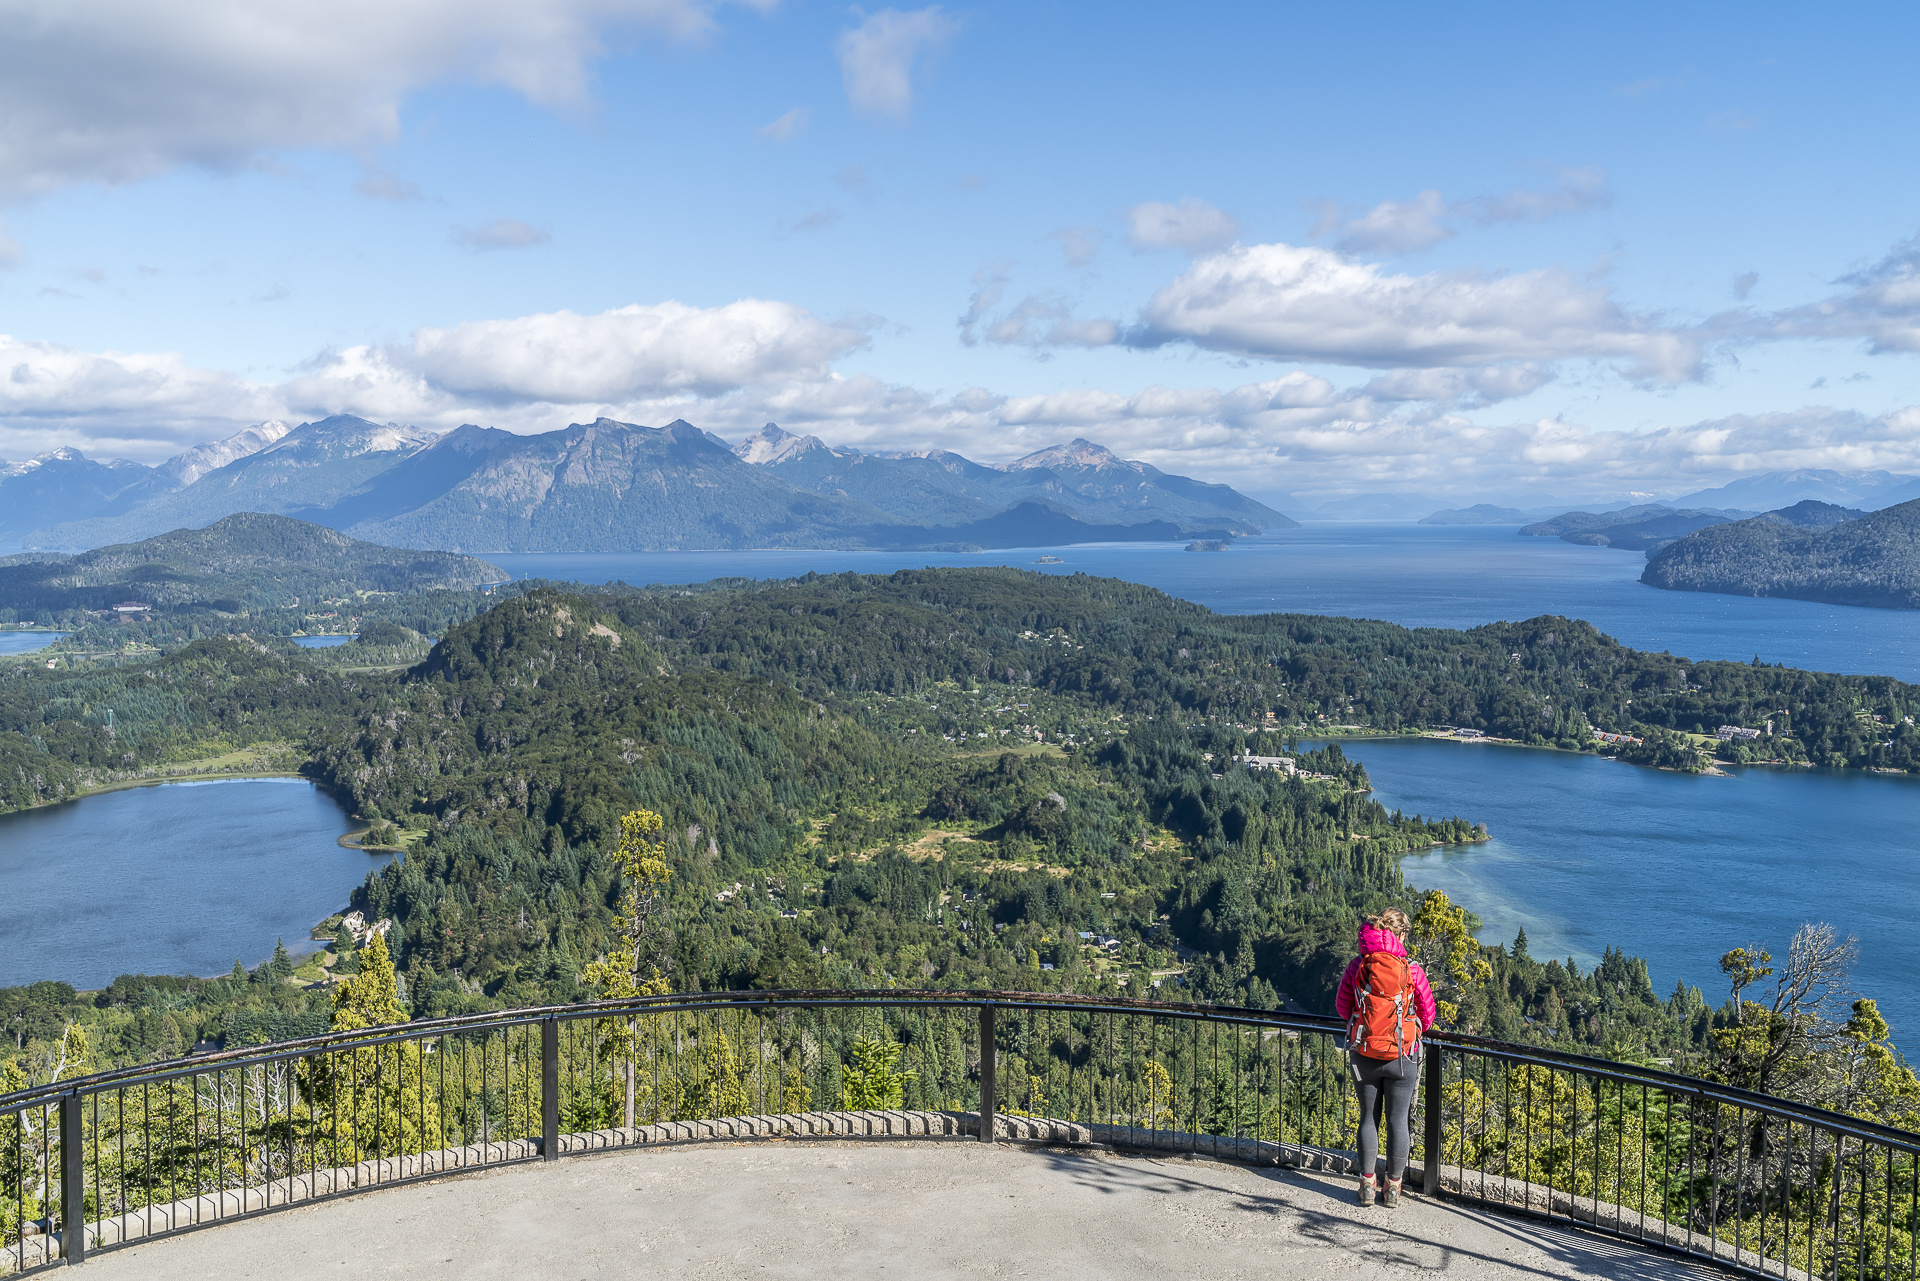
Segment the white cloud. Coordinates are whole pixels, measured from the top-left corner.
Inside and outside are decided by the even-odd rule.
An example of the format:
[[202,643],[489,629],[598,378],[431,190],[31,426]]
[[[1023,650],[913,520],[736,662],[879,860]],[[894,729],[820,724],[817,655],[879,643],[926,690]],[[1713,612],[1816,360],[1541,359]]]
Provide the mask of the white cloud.
[[1127,219],[1129,244],[1137,250],[1173,248],[1193,252],[1218,248],[1233,241],[1239,233],[1239,225],[1231,215],[1197,198],[1187,197],[1177,203],[1145,202],[1130,208]]
[[[979,339],[998,345],[1027,345],[1042,349],[1066,346],[1100,347],[1111,345],[1118,339],[1119,327],[1116,322],[1104,319],[1078,319],[1073,316],[1070,306],[1061,299],[1030,295],[1004,314],[985,324]],[[970,334],[962,337],[971,345],[975,340]]]
[[1552,368],[1534,363],[1520,362],[1473,369],[1436,368],[1396,370],[1370,380],[1361,391],[1378,400],[1396,402],[1423,402],[1450,407],[1477,407],[1524,396],[1554,380]]
[[910,111],[913,96],[912,76],[916,62],[941,48],[958,30],[958,24],[936,6],[914,11],[884,9],[865,18],[860,25],[841,34],[835,50],[841,69],[846,93],[854,108],[873,114],[904,119]]
[[1265,358],[1392,368],[1429,368],[1593,358],[1619,362],[1631,377],[1674,383],[1697,376],[1703,359],[1698,338],[1623,312],[1604,289],[1581,287],[1557,269],[1507,275],[1467,273],[1394,274],[1323,249],[1275,243],[1234,248],[1202,258],[1152,296],[1130,341],[1144,347],[1182,341],[1213,351]]
[[61,420],[146,412],[161,420],[179,415],[196,420],[251,417],[272,403],[268,391],[224,373],[193,368],[175,353],[87,352],[47,342],[25,341],[0,334],[0,418],[43,418]]
[[1612,199],[1604,171],[1596,167],[1573,167],[1558,169],[1553,184],[1543,189],[1517,188],[1498,196],[1481,196],[1450,203],[1437,190],[1424,190],[1411,201],[1386,200],[1359,214],[1346,213],[1328,203],[1321,206],[1321,216],[1312,233],[1315,238],[1330,238],[1334,247],[1348,254],[1397,254],[1421,251],[1456,235],[1462,225],[1485,227],[1512,222],[1537,223],[1605,206]]
[[1044,358],[1049,349],[1062,346],[1101,347],[1114,344],[1120,337],[1120,325],[1111,319],[1076,319],[1068,302],[1056,296],[1031,294],[998,315],[993,315],[1005,297],[1011,264],[997,263],[985,265],[973,277],[974,288],[967,311],[959,321],[961,341],[970,347],[983,342],[999,345],[1022,345],[1032,347]]
[[289,386],[301,403],[317,409],[344,403],[370,403],[397,414],[403,396],[417,396],[419,407],[431,413],[447,402],[463,405],[544,404],[562,406],[618,404],[646,397],[686,395],[715,396],[755,383],[823,377],[829,363],[866,343],[861,330],[829,323],[789,303],[746,298],[720,307],[700,308],[676,302],[629,306],[593,315],[565,311],[416,330],[408,343],[388,348],[356,347],[331,355]]
[[1874,354],[1920,353],[1920,235],[1896,245],[1878,262],[1839,281],[1847,290],[1820,302],[1779,312],[1752,323],[1753,336],[1777,338],[1864,338]]
[[1611,203],[1611,193],[1604,170],[1597,167],[1567,167],[1557,170],[1555,183],[1546,189],[1518,188],[1499,196],[1482,196],[1463,201],[1457,208],[1460,214],[1481,227],[1510,222],[1538,223],[1603,207]]
[[795,107],[756,131],[759,136],[778,144],[786,144],[803,132],[809,123],[810,113],[806,107]]
[[502,85],[544,105],[573,105],[583,101],[588,67],[610,39],[630,32],[692,40],[712,29],[714,0],[290,0],[179,0],[163,5],[136,0],[0,0],[0,199],[33,196],[83,182],[121,183],[148,178],[185,164],[232,168],[283,148],[357,146],[394,137],[406,95],[428,85],[450,81]]
[[500,218],[487,223],[453,227],[449,235],[455,244],[474,252],[531,247],[550,243],[552,237],[548,232],[516,219]]
[[1428,248],[1457,234],[1447,221],[1451,209],[1439,191],[1427,189],[1410,201],[1385,200],[1363,214],[1345,217],[1332,205],[1322,206],[1322,215],[1312,234],[1317,238],[1333,234],[1335,245],[1345,253],[1407,253]]

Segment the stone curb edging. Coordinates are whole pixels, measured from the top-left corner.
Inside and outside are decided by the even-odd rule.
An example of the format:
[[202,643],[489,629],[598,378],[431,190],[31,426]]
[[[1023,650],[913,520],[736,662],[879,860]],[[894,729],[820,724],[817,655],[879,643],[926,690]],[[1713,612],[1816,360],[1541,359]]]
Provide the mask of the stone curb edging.
[[[218,1190],[88,1223],[88,1249],[129,1244],[256,1213],[399,1182],[483,1170],[540,1159],[543,1145],[540,1139],[513,1139],[364,1162],[276,1179],[260,1186]],[[561,1134],[558,1156],[716,1141],[793,1138],[978,1138],[981,1118],[977,1112],[875,1110],[777,1114],[654,1123],[646,1126]],[[1292,1168],[1321,1174],[1354,1175],[1358,1166],[1357,1153],[1275,1141],[1000,1113],[994,1117],[995,1138],[1013,1142],[1178,1153],[1259,1166]],[[1551,1215],[1606,1230],[1625,1241],[1684,1250],[1692,1257],[1722,1261],[1784,1277],[1785,1281],[1813,1281],[1809,1274],[1728,1244],[1717,1254],[1687,1248],[1712,1239],[1658,1219],[1644,1220],[1628,1208],[1518,1180],[1448,1165],[1441,1168],[1441,1188],[1465,1202]],[[0,1273],[41,1266],[57,1258],[59,1235],[30,1235],[0,1254]],[[1406,1171],[1410,1190],[1423,1182],[1424,1168],[1416,1161]]]

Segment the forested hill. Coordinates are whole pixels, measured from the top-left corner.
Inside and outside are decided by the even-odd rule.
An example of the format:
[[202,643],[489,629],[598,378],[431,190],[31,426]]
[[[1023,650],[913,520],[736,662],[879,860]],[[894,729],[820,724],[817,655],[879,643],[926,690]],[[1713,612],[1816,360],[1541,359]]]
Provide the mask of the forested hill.
[[[1396,853],[1476,836],[1469,822],[1389,814],[1365,795],[1365,773],[1334,751],[1301,758],[1320,783],[1227,764],[1251,745],[1279,752],[1278,737],[1119,710],[1102,697],[1026,686],[1009,698],[1005,666],[986,672],[996,643],[983,636],[960,574],[947,618],[932,604],[864,600],[879,580],[804,585],[768,595],[608,599],[536,593],[453,630],[429,662],[379,691],[352,727],[316,734],[314,768],[370,816],[427,829],[427,838],[366,889],[367,910],[394,918],[404,965],[426,1009],[470,1008],[476,982],[502,1001],[575,993],[578,964],[602,946],[611,887],[601,855],[625,810],[641,804],[664,814],[681,894],[675,982],[700,987],[866,985],[904,977],[945,985],[1031,985],[1049,965],[1071,986],[1097,977],[1076,931],[1123,930],[1145,971],[1194,953],[1193,990],[1272,1006],[1286,993],[1324,1005],[1361,908],[1403,899]],[[756,671],[718,659],[744,618],[721,618],[729,602],[766,625],[770,663]],[[890,674],[869,656],[882,647],[902,656]]]
[[1775,596],[1840,604],[1908,609],[1920,608],[1920,499],[1863,515],[1816,503],[1799,503],[1798,508],[1818,508],[1859,518],[1793,525],[1765,517],[1707,528],[1669,545],[1650,559],[1641,581],[1663,588],[1756,596]]
[[1720,725],[1774,725],[1763,746],[1778,759],[1897,769],[1920,768],[1920,733],[1906,719],[1920,710],[1920,688],[1890,678],[1822,674],[1759,664],[1703,661],[1628,649],[1583,621],[1551,616],[1460,631],[1311,615],[1226,615],[1123,581],[993,569],[933,570],[870,578],[844,575],[683,595],[642,595],[613,605],[673,661],[771,677],[805,690],[909,694],[943,678],[1047,690],[1118,712],[1175,713],[1254,725],[1352,725],[1389,730],[1455,725],[1534,744],[1592,748],[1591,731],[1714,733]]
[[[673,871],[671,981],[688,988],[918,984],[1145,992],[1156,978],[1194,999],[1326,1009],[1360,915],[1391,903],[1421,907],[1399,872],[1400,853],[1480,837],[1471,815],[1389,813],[1370,798],[1365,772],[1334,749],[1298,752],[1289,734],[1335,725],[1474,725],[1511,737],[1592,749],[1587,724],[1660,732],[1776,717],[1769,751],[1840,763],[1911,766],[1913,686],[1633,652],[1577,622],[1552,617],[1461,632],[1295,615],[1225,616],[1125,582],[980,568],[653,591],[525,589],[449,630],[424,663],[397,675],[325,669],[288,648],[240,637],[208,639],[154,661],[76,673],[13,665],[0,680],[0,782],[8,805],[29,804],[158,765],[281,741],[365,818],[407,830],[408,851],[358,892],[358,906],[391,920],[410,1007],[417,1016],[582,998],[581,966],[605,949],[616,886],[607,857],[621,814],[642,805],[665,815]],[[1614,952],[1591,974],[1493,949],[1494,983],[1458,994],[1466,1030],[1674,1057],[1705,1046],[1713,1017],[1694,988],[1659,1002],[1639,965]],[[129,1048],[298,1028],[324,998],[280,985],[275,970],[261,983],[192,980],[165,998],[175,1032]],[[145,1038],[141,980],[102,994],[99,1018]],[[1245,768],[1235,756],[1295,754],[1300,774]]]
[[232,515],[201,529],[179,529],[135,543],[114,545],[71,556],[37,554],[0,560],[0,610],[9,618],[108,608],[129,600],[169,609],[216,609],[224,612],[285,607],[289,601],[370,593],[410,593],[471,588],[509,576],[478,558],[443,552],[404,550],[357,540],[327,528],[283,516],[248,512]]

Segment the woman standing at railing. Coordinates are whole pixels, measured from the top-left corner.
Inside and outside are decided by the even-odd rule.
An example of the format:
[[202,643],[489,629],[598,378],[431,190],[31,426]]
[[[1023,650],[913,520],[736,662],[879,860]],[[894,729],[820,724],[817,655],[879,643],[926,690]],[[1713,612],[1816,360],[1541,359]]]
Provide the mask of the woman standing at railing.
[[[1435,1023],[1436,1005],[1423,968],[1408,959],[1405,940],[1412,923],[1399,908],[1388,908],[1362,924],[1359,933],[1359,954],[1345,969],[1336,998],[1336,1014],[1347,1020],[1350,1067],[1359,1092],[1360,1204],[1397,1206],[1411,1145],[1410,1107],[1418,1085],[1422,1034]],[[1387,1131],[1385,1180],[1375,1184],[1382,1117]]]

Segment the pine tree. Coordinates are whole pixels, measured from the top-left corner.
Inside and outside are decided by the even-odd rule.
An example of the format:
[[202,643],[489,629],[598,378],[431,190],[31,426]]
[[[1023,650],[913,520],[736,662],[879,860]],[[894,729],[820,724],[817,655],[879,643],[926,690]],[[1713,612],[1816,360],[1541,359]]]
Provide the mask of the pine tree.
[[[353,1164],[368,1157],[415,1153],[442,1146],[438,1106],[424,1072],[421,1044],[412,1042],[341,1049],[301,1062],[301,1090],[316,1114],[313,1118],[316,1137],[333,1147],[336,1163]],[[359,953],[359,972],[333,990],[332,1031],[349,1032],[383,1028],[408,1021],[399,997],[396,971],[384,938],[376,933]]]
[[[614,858],[624,882],[620,911],[615,918],[615,943],[601,960],[587,965],[581,979],[600,999],[613,1000],[664,994],[670,989],[664,973],[670,944],[666,887],[672,872],[664,860],[665,842],[658,838],[664,824],[659,814],[643,809],[623,815],[621,840]],[[608,1055],[625,1063],[624,1126],[635,1126],[636,1060],[640,1052],[638,1019],[631,1016],[613,1025],[606,1043]]]
[[700,1037],[699,1074],[686,1093],[682,1105],[682,1119],[702,1119],[744,1115],[748,1110],[747,1094],[741,1079],[739,1063],[731,1040],[722,1029],[715,1028]]

